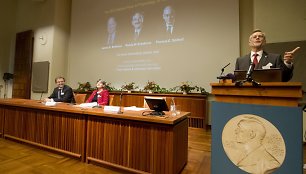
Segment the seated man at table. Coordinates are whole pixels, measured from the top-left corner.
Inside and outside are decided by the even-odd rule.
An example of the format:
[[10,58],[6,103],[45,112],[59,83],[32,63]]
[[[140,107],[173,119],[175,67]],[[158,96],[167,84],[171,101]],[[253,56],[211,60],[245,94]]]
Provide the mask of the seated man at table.
[[57,85],[56,89],[55,87],[53,91],[53,92],[49,97],[44,100],[47,102],[52,102],[50,101],[57,102],[62,102],[71,103],[75,103],[74,96],[73,97],[73,92],[72,88],[66,85],[65,84],[65,78],[60,76],[55,78],[55,82]]

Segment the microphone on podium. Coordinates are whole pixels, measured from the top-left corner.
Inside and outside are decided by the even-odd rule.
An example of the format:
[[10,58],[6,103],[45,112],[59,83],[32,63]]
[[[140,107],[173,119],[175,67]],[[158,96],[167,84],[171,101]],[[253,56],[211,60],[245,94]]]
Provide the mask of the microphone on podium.
[[231,64],[229,62],[228,64],[224,66],[221,70],[221,74],[216,78],[219,79],[234,79],[234,75],[230,73],[224,76],[223,74],[226,67],[227,67]]
[[246,82],[251,82],[253,86],[261,86],[261,84],[260,83],[255,81],[254,79],[253,81],[252,74],[255,68],[255,65],[252,61],[251,63],[246,74],[246,79],[241,81],[237,81],[235,82],[235,86],[244,86],[242,85]]
[[230,63],[228,63],[228,64],[224,66],[221,70],[221,72],[220,77],[222,75],[226,67],[230,65]]
[[248,79],[252,78],[252,74],[254,70],[255,66],[256,65],[252,62],[250,65],[246,74],[246,80],[250,80]]

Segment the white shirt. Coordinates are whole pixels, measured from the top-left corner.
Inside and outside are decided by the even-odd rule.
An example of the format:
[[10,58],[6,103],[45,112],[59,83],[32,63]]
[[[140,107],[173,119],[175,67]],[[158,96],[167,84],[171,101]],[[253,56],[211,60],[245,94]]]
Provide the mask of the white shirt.
[[172,35],[174,26],[172,25],[168,25],[167,23],[166,27],[168,28],[166,28],[168,33],[169,31]]
[[257,59],[259,63],[260,61],[260,60],[263,54],[263,50],[262,50],[258,52],[255,52],[251,51],[250,58],[251,58],[251,62],[253,62],[254,58],[254,54],[258,54]]

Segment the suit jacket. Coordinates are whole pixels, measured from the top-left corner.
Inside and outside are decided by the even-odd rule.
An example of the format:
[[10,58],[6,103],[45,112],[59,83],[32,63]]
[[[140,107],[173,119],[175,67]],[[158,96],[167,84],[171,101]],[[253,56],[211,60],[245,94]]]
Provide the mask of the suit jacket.
[[[289,81],[292,77],[293,73],[293,66],[292,68],[288,68],[284,63],[282,59],[281,55],[278,54],[268,53],[264,51],[262,56],[260,60],[255,69],[264,69],[261,67],[265,66],[270,63],[271,64],[270,68],[280,68],[282,72],[282,81],[287,82],[285,81]],[[235,68],[235,70],[248,70],[249,66],[250,66],[251,62],[250,54],[237,58]]]
[[75,103],[73,92],[72,88],[66,85],[64,85],[63,89],[59,89],[58,87],[54,88],[53,93],[47,98],[51,98],[56,102],[62,102],[71,103]]
[[[96,102],[100,105],[108,105],[109,103],[109,92],[108,90],[104,90],[99,94],[97,95],[101,95],[98,97],[97,98],[98,101]],[[87,100],[86,102],[88,102],[86,103],[92,102],[92,101],[94,97],[97,93],[98,91],[99,90],[94,90],[90,96]]]

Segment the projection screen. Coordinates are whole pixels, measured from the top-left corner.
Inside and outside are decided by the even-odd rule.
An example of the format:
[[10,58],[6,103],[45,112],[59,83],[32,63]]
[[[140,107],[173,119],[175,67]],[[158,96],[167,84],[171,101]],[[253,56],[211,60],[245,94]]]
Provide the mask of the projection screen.
[[141,88],[149,81],[154,81],[162,87],[169,88],[179,85],[184,81],[188,81],[195,85],[201,86],[210,91],[209,83],[217,81],[216,77],[221,74],[221,68],[226,64],[231,63],[224,73],[233,71],[235,59],[239,56],[239,15],[238,0],[222,0],[218,1],[206,0],[111,0],[93,0],[89,1],[79,0],[72,0],[71,35],[69,46],[68,67],[68,81],[72,87],[77,87],[77,82],[90,82],[94,84],[97,79],[103,79],[119,89],[124,83],[134,82]]

